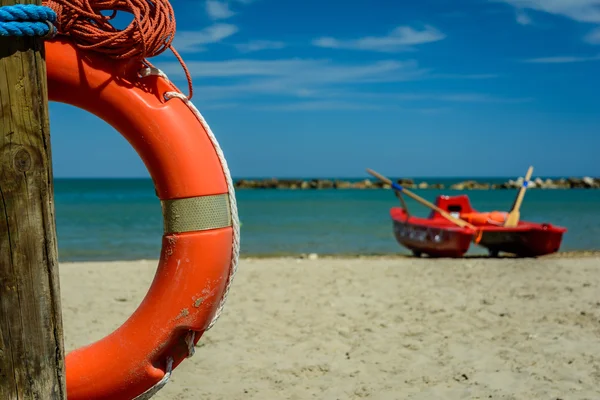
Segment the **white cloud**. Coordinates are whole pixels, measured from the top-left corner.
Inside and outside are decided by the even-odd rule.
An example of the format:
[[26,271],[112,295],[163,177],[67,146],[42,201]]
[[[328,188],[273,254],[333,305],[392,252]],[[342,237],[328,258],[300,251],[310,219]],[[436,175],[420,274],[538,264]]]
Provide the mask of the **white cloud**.
[[488,94],[472,93],[461,93],[457,94],[439,94],[429,95],[429,97],[425,97],[422,99],[434,100],[446,102],[458,102],[481,103],[513,103],[517,104],[530,102],[534,99],[528,97],[524,98],[508,98],[493,96]]
[[[202,101],[212,104],[246,104],[250,99],[253,107],[260,107],[265,101],[282,110],[351,109],[379,108],[391,106],[398,102],[415,102],[420,101],[450,103],[516,103],[532,100],[495,97],[487,94],[469,93],[399,93],[393,91],[399,89],[402,82],[430,79],[486,79],[496,77],[490,74],[435,74],[429,69],[423,68],[415,60],[401,61],[391,60],[374,62],[340,63],[325,59],[312,59],[293,58],[272,60],[238,59],[219,61],[189,61],[187,65],[194,79],[196,92],[200,94]],[[157,65],[175,81],[184,77],[180,65],[174,61]],[[426,103],[420,108],[427,109],[432,107]]]
[[415,102],[417,101],[459,103],[494,103],[519,104],[533,101],[533,99],[528,97],[510,98],[501,97],[483,93],[426,93],[416,92],[408,93],[402,92],[400,93],[386,93],[358,94],[353,95],[358,97],[365,96],[369,96],[390,101],[402,101]]
[[[519,20],[519,13],[524,9],[529,9],[541,12],[544,12],[565,17],[578,22],[587,23],[600,23],[600,0],[488,0],[494,2],[500,2],[509,4],[517,8],[517,22],[521,23],[526,22],[531,23],[528,16],[525,20]],[[597,27],[582,39],[591,44],[600,44],[600,27]],[[563,59],[572,60],[575,59],[574,61],[553,61],[556,62],[568,62],[589,61],[584,57],[581,61],[581,57],[567,57]],[[558,60],[562,59],[561,57],[552,57]]]
[[600,0],[490,0],[496,2],[501,2],[509,4],[519,9],[529,9],[559,15],[581,22],[600,23]]
[[[272,60],[238,59],[222,61],[190,61],[186,64],[197,85],[201,80],[211,84],[196,88],[203,98],[223,99],[228,98],[253,97],[258,95],[283,96],[298,98],[326,98],[335,97],[337,93],[344,92],[354,87],[364,88],[368,84],[410,81],[421,79],[427,76],[429,70],[420,67],[416,61],[383,61],[368,63],[340,64],[327,60],[293,58]],[[174,80],[183,78],[182,69],[176,61],[157,65]]]
[[524,11],[520,9],[517,9],[516,16],[516,20],[518,24],[523,25],[531,25],[532,21],[528,14]]
[[431,78],[452,79],[475,80],[492,79],[497,78],[501,75],[495,74],[442,74],[436,74],[431,74]]
[[350,40],[344,40],[331,37],[323,37],[313,40],[313,45],[320,47],[331,48],[361,50],[365,50],[383,52],[394,52],[412,50],[411,46],[442,40],[447,36],[430,25],[426,25],[423,30],[417,30],[408,26],[400,26],[391,31],[388,35],[379,37],[371,36]]
[[246,43],[242,43],[235,45],[238,50],[245,53],[258,51],[265,50],[282,49],[286,46],[284,42],[277,41],[261,40],[251,41]]
[[198,52],[206,50],[204,46],[205,45],[219,42],[228,37],[238,32],[237,26],[230,24],[219,23],[208,27],[200,31],[178,31],[173,42],[173,46],[181,53],[188,52]]
[[[189,61],[186,63],[193,77],[201,78],[226,77],[278,76],[284,76],[305,68],[313,68],[318,62],[314,60],[294,59],[263,60],[245,59],[233,59],[224,61]],[[167,63],[161,68],[168,74],[180,74],[183,72],[178,67],[178,63]]]
[[357,99],[356,101],[332,101],[326,100],[304,101],[273,104],[249,105],[244,105],[244,107],[263,111],[273,111],[277,112],[284,111],[323,111],[346,110],[358,110],[362,111],[369,110],[375,110],[392,109],[396,111],[405,112],[416,113],[428,115],[439,114],[452,109],[448,107],[432,107],[426,108],[403,107],[393,103],[384,103],[374,104]]
[[[380,61],[372,63],[354,64],[337,64],[329,60],[307,59],[294,58],[292,59],[260,60],[252,59],[237,59],[222,61],[191,61],[186,63],[192,75],[197,78],[266,76],[267,77],[284,77],[294,80],[301,80],[307,82],[325,82],[366,81],[371,82],[411,80],[422,76],[428,71],[419,67],[417,62],[413,60],[405,61]],[[166,63],[162,70],[168,73],[181,74],[179,63]]]
[[264,111],[321,111],[344,110],[376,110],[389,109],[430,115],[450,110],[448,104],[463,103],[483,104],[490,103],[519,104],[532,101],[532,98],[506,98],[493,96],[488,94],[472,93],[437,94],[433,93],[378,93],[341,91],[328,91],[326,96],[320,96],[312,94],[306,98],[299,96],[295,99],[284,100],[280,98],[271,102],[257,101],[254,97],[251,103],[238,103],[224,102],[223,98],[206,98],[206,88],[198,88],[197,90],[202,93],[202,99],[208,102],[201,107],[217,107],[222,104],[226,107],[241,107]]
[[320,111],[343,110],[365,110],[369,109],[371,110],[380,109],[381,106],[367,103],[338,100],[316,100],[312,101],[306,101],[278,104],[271,104],[254,107],[258,109],[272,111]]
[[207,0],[205,4],[208,16],[214,20],[222,19],[226,19],[231,17],[236,14],[229,8],[229,4],[225,1],[213,0]]
[[597,45],[595,44],[600,44],[600,27],[596,28],[588,33],[584,38],[584,39],[587,43]]
[[549,57],[535,58],[524,60],[524,62],[529,63],[559,64],[568,63],[575,63],[580,62],[595,61],[600,60],[600,55],[595,56],[555,56]]

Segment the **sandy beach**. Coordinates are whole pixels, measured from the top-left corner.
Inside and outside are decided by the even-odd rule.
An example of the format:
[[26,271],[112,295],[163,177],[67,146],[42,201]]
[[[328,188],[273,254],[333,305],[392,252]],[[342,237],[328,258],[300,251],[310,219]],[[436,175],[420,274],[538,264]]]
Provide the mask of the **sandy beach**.
[[[460,260],[395,258],[243,259],[222,318],[199,342],[196,355],[179,366],[167,386],[154,397],[158,400],[313,399],[460,399],[579,400],[600,398],[600,256],[575,256],[531,260],[469,258]],[[156,261],[60,264],[66,351],[97,340],[121,324],[140,302],[154,276]]]

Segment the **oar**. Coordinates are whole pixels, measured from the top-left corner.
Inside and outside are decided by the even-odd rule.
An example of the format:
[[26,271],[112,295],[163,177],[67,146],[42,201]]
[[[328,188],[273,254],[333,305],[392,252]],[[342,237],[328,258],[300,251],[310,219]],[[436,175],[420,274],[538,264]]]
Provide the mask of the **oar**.
[[409,217],[410,219],[410,214],[408,211],[408,206],[404,200],[404,196],[402,196],[402,192],[400,192],[396,190],[394,190],[394,193],[400,202],[400,203],[402,206],[402,207],[406,213],[406,220],[408,221]]
[[475,226],[461,219],[453,217],[452,215],[419,196],[398,184],[394,182],[382,175],[370,169],[367,169],[367,172],[375,177],[388,184],[394,189],[401,193],[403,193],[412,198],[416,201],[429,208],[436,211],[440,214],[445,218],[457,225],[463,228],[467,227],[473,230],[478,230]]
[[408,207],[401,192],[399,191],[394,191],[402,206],[405,211],[406,215],[407,222],[410,217],[410,214],[408,208]]
[[506,220],[503,227],[517,227],[520,217],[520,207],[522,203],[525,193],[533,172],[533,168],[534,167],[530,166],[524,179],[522,187],[520,188],[514,203],[511,210],[508,215]]

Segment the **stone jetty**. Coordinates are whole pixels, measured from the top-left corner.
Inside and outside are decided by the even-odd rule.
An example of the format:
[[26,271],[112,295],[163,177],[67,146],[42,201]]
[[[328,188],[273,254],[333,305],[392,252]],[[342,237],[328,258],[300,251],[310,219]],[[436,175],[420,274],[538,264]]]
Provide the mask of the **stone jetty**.
[[[298,179],[286,179],[269,178],[265,179],[241,179],[234,182],[236,189],[277,189],[298,190],[321,189],[389,189],[390,186],[377,180],[367,179],[358,181],[315,179],[302,180]],[[521,187],[524,177],[502,183],[493,183],[471,180],[461,182],[446,186],[442,183],[420,181],[416,183],[413,179],[393,178],[396,182],[409,189],[438,189],[461,190],[490,190],[513,189]],[[600,189],[600,178],[585,177],[581,178],[570,177],[572,178],[548,179],[538,178],[532,179],[528,189]]]

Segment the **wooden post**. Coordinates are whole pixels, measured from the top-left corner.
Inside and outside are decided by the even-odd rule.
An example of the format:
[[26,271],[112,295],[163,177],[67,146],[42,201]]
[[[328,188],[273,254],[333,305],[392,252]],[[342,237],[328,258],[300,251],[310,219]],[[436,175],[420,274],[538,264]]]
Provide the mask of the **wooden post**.
[[[44,44],[40,38],[0,38],[0,400],[31,399],[66,400],[63,333],[60,298],[53,196],[53,185],[48,114],[48,101]],[[0,6],[17,4],[18,0],[0,0]],[[19,2],[41,5],[41,0],[26,0]]]

